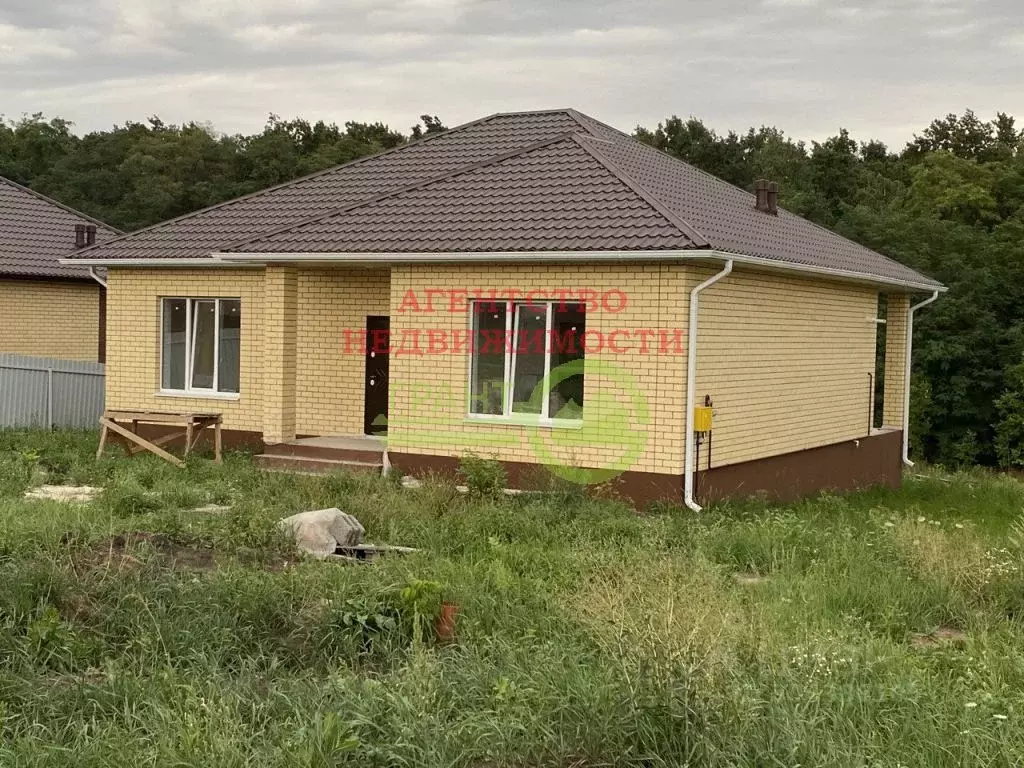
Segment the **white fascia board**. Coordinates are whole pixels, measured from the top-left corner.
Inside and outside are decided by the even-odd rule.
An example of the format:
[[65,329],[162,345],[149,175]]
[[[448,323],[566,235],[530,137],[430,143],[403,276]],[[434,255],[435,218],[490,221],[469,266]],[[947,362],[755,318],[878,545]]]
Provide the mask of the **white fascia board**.
[[525,261],[538,262],[564,261],[568,262],[597,261],[677,260],[692,257],[697,252],[689,251],[514,251],[510,252],[452,252],[350,253],[328,252],[283,253],[212,253],[213,258],[231,262],[243,261],[257,263],[303,262],[384,263],[391,264]]
[[315,263],[342,263],[366,265],[385,264],[461,263],[488,262],[574,262],[601,261],[666,261],[695,260],[731,261],[773,271],[807,274],[882,287],[895,287],[905,291],[945,292],[947,287],[936,284],[885,278],[877,275],[815,266],[713,250],[692,249],[694,250],[631,251],[453,252],[389,253],[385,254],[320,252],[296,253],[212,253],[213,259],[224,264],[237,264],[262,265],[268,263],[306,262]]
[[740,264],[747,264],[768,270],[812,274],[831,278],[883,287],[899,287],[903,289],[923,292],[948,291],[947,287],[940,284],[886,278],[873,274],[815,266],[720,251],[704,251],[715,259],[730,260]]

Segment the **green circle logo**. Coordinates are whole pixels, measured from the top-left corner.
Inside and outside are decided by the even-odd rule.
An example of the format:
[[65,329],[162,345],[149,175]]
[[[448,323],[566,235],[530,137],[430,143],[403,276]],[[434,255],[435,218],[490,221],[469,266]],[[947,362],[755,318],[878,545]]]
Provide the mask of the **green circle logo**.
[[[576,359],[556,367],[539,383],[532,393],[531,402],[538,413],[545,392],[556,393],[566,384],[568,389],[582,392],[584,369],[586,375],[585,418],[584,408],[571,399],[550,415],[553,419],[583,420],[579,429],[530,429],[529,438],[535,457],[560,477],[579,484],[595,484],[605,482],[628,470],[636,463],[646,446],[648,434],[645,428],[649,422],[647,402],[631,373],[622,367],[606,361]],[[585,463],[592,465],[595,454],[602,456],[597,467],[578,467],[559,457],[570,456],[577,452],[586,455]],[[581,377],[574,387],[570,383],[574,377]]]

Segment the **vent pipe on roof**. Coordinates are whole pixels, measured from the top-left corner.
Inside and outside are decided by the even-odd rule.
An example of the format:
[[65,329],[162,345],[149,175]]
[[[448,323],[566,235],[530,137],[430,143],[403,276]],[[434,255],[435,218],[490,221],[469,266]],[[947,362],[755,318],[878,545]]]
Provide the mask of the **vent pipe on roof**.
[[755,195],[756,199],[755,206],[757,210],[773,215],[778,215],[778,193],[779,189],[778,184],[764,179],[759,179],[755,185]]
[[86,240],[86,245],[90,246],[95,245],[96,241],[97,227],[91,224],[85,226]]
[[82,224],[75,224],[75,248],[78,249],[85,247],[86,243],[86,225]]

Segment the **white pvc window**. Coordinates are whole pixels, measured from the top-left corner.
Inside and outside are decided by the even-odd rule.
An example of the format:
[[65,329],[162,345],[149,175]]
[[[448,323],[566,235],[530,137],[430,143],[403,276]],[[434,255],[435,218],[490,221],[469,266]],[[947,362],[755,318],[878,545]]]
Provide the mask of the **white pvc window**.
[[585,331],[585,315],[583,304],[557,301],[525,302],[480,300],[471,302],[472,321],[469,412],[471,416],[522,421],[557,422],[578,422],[582,420],[584,403],[583,338]]
[[239,299],[208,298],[164,298],[161,303],[161,391],[188,394],[239,394],[240,369],[241,303]]

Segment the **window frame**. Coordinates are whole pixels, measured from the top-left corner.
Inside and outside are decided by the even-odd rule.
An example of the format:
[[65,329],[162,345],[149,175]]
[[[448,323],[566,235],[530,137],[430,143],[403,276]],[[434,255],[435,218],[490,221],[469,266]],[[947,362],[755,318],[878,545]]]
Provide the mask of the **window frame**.
[[[517,357],[514,349],[518,340],[519,316],[516,305],[529,306],[546,305],[544,368],[543,381],[550,383],[554,310],[556,304],[581,304],[581,302],[569,302],[562,299],[547,299],[523,300],[470,297],[469,302],[469,337],[471,341],[468,365],[466,415],[467,420],[517,425],[580,428],[583,424],[583,418],[575,419],[554,418],[550,416],[550,385],[542,397],[541,414],[519,413],[512,411]],[[505,304],[505,327],[506,339],[511,338],[513,343],[505,345],[502,414],[482,414],[473,412],[473,378],[475,370],[475,355],[477,306],[484,303]]]
[[[239,297],[184,296],[160,296],[159,343],[159,362],[158,369],[159,381],[158,396],[195,397],[215,399],[236,400],[241,396],[241,359],[239,358],[239,392],[220,391],[220,366],[221,302],[238,302],[240,312],[242,301]],[[185,363],[184,390],[164,387],[164,347],[165,317],[168,304],[175,301],[184,301],[186,309],[185,342]],[[196,304],[213,301],[214,307],[213,388],[196,387],[192,386],[194,365],[195,339],[197,325],[194,321]],[[239,330],[239,344],[241,344],[241,330]]]

